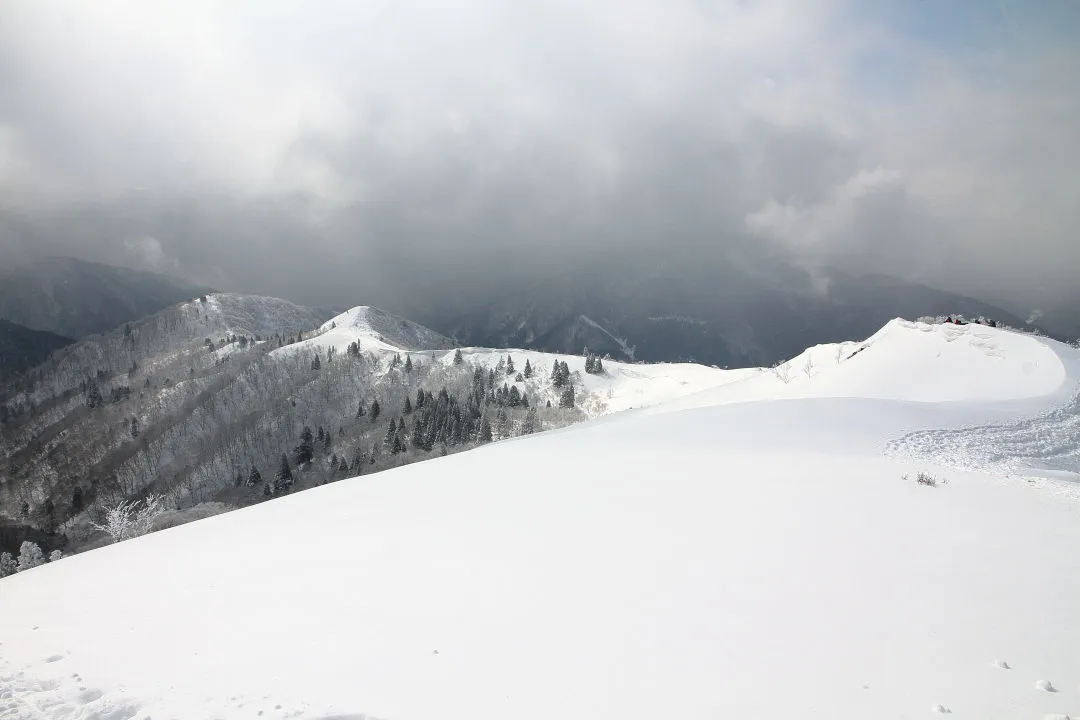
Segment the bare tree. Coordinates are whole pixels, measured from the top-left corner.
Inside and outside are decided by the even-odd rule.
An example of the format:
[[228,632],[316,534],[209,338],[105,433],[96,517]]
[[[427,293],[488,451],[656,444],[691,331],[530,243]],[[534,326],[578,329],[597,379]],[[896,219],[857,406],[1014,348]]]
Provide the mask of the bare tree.
[[807,352],[804,364],[802,368],[802,371],[806,376],[809,380],[812,377],[814,366],[813,360],[811,354]]
[[772,367],[772,371],[776,377],[778,379],[785,384],[789,384],[791,377],[791,370],[790,363],[786,361],[778,363]]

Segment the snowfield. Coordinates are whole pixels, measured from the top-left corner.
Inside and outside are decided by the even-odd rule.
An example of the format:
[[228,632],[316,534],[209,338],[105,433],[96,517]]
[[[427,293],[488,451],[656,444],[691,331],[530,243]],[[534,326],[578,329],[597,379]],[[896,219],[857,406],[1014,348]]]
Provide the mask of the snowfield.
[[[586,376],[590,396],[609,401],[603,412],[645,405],[589,423],[326,486],[62,560],[0,580],[0,718],[379,718],[387,720],[634,718],[1049,718],[1080,717],[1080,508],[1069,488],[1076,487],[1080,351],[1054,341],[980,326],[933,326],[895,321],[866,342],[813,348],[783,371],[605,364],[609,377]],[[543,354],[512,351],[516,364],[551,365]],[[904,477],[922,470],[940,480],[933,488]],[[462,351],[496,361],[507,351]]]

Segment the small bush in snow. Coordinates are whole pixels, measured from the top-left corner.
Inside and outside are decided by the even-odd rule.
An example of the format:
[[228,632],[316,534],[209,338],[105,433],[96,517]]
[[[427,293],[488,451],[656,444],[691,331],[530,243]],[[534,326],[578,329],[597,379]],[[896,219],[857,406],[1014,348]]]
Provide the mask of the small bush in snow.
[[63,559],[64,556],[61,550],[55,550],[50,553],[49,558],[48,557],[49,562],[54,562]]
[[18,569],[17,561],[12,555],[11,553],[5,552],[0,555],[0,578],[15,574]]
[[[931,487],[936,487],[938,484],[938,480],[934,477],[924,472],[920,472],[915,476],[915,481],[917,484]],[[902,479],[909,480],[909,476],[905,474]]]

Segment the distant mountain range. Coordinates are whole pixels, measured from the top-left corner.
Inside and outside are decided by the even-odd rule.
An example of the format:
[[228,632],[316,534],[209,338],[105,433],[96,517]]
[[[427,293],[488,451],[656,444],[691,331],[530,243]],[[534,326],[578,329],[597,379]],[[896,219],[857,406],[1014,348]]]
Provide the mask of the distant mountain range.
[[812,275],[780,260],[749,255],[720,265],[698,263],[689,258],[652,256],[617,257],[602,264],[569,265],[545,280],[512,291],[482,304],[443,302],[395,308],[466,345],[494,347],[525,347],[565,353],[581,353],[584,348],[622,360],[659,361],[693,361],[727,367],[766,366],[790,357],[813,345],[867,337],[895,317],[915,318],[953,313],[990,317],[1011,326],[1032,329],[1021,318],[976,299],[881,275],[859,275],[828,269]]
[[44,361],[54,351],[73,343],[71,339],[45,331],[33,330],[0,318],[0,384],[4,379],[20,374]]
[[177,302],[204,294],[212,289],[165,275],[134,270],[64,257],[42,259],[0,271],[0,318],[25,327],[75,339],[110,331],[128,322],[147,316]]

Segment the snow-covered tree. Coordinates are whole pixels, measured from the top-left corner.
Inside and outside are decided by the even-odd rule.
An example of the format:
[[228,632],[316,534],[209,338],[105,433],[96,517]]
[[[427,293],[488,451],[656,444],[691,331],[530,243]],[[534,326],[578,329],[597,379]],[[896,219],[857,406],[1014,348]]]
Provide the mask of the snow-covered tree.
[[153,522],[164,510],[162,496],[151,494],[141,501],[127,502],[122,502],[105,511],[103,523],[91,523],[93,527],[106,533],[115,542],[145,535],[151,531]]
[[45,564],[46,560],[42,550],[36,543],[29,541],[24,541],[21,546],[17,564],[17,571],[22,572],[39,566]]
[[507,354],[507,358],[505,372],[506,375],[511,376],[515,374],[515,368],[512,356],[508,355]]
[[255,465],[256,464],[251,464],[247,482],[247,487],[257,487],[262,481],[261,474]]
[[380,413],[381,409],[377,399],[372,401],[369,413],[372,424],[376,422]]
[[560,396],[559,407],[564,408],[571,409],[575,407],[575,393],[573,384],[568,384]]
[[528,379],[532,377],[533,373],[533,369],[530,363],[528,357],[527,359],[522,374],[524,379]]
[[59,560],[63,559],[64,555],[61,550],[55,550],[50,553],[48,560],[50,562],[55,562]]
[[305,425],[302,430],[300,438],[300,443],[294,450],[294,455],[295,463],[300,466],[311,462],[314,454],[314,436],[310,427]]
[[18,563],[11,553],[7,552],[0,553],[0,578],[15,574],[18,570]]
[[463,357],[460,348],[456,349],[454,354],[453,361],[454,365],[459,365],[463,364]]

